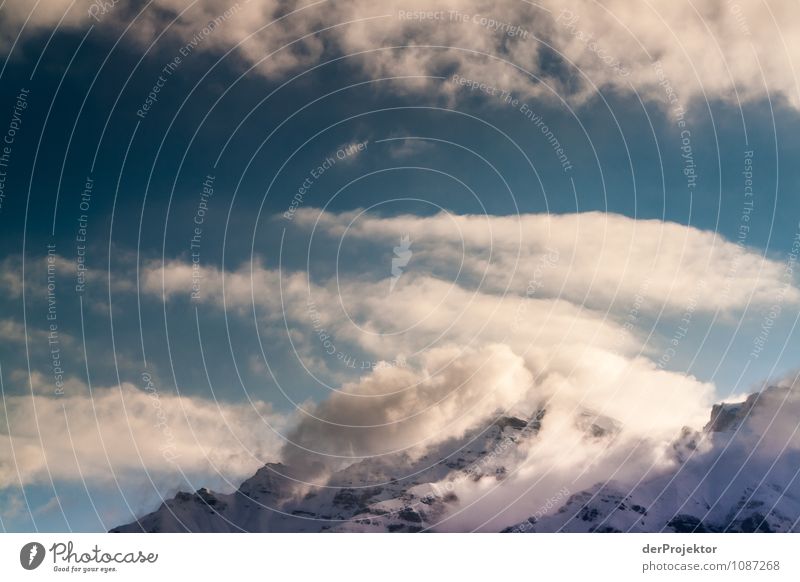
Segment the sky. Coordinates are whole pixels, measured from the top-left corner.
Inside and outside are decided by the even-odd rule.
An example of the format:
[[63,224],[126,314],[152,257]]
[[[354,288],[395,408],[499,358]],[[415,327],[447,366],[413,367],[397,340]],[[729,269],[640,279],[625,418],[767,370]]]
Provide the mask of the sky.
[[543,399],[605,411],[639,434],[661,442],[685,425],[701,427],[714,401],[735,399],[796,372],[798,286],[800,89],[795,65],[800,47],[800,21],[791,3],[712,1],[666,3],[448,0],[387,2],[158,0],[125,3],[78,0],[6,0],[0,4],[0,374],[0,529],[12,531],[99,531],[129,521],[176,491],[208,486],[228,491],[266,462],[282,459],[315,467],[308,480],[360,458],[433,445],[490,419],[497,410],[531,411]]

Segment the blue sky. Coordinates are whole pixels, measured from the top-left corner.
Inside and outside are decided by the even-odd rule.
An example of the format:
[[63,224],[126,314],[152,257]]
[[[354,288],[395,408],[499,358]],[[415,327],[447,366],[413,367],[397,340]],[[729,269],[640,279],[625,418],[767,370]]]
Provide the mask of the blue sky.
[[[494,217],[598,212],[692,227],[735,243],[742,234],[747,151],[752,153],[753,204],[743,241],[748,258],[769,260],[776,276],[764,275],[763,299],[722,308],[692,309],[690,326],[665,368],[715,386],[716,399],[746,392],[796,369],[796,276],[780,277],[798,232],[800,167],[795,163],[800,126],[795,89],[780,76],[781,61],[762,62],[761,74],[734,69],[718,80],[721,65],[705,64],[695,44],[676,56],[660,45],[642,54],[619,54],[636,74],[618,80],[559,26],[557,9],[539,12],[508,2],[497,8],[499,19],[518,21],[535,32],[533,56],[500,34],[477,27],[461,45],[458,31],[390,18],[378,39],[488,50],[535,73],[537,80],[502,62],[479,60],[442,48],[397,48],[393,59],[355,53],[376,41],[361,29],[323,32],[262,62],[273,44],[323,23],[345,22],[347,14],[287,17],[280,32],[261,31],[262,44],[236,46],[251,24],[235,15],[221,23],[167,75],[163,69],[223,7],[209,1],[190,5],[182,15],[167,3],[137,19],[120,6],[97,22],[75,7],[56,28],[65,7],[55,1],[24,28],[25,3],[10,3],[4,31],[18,42],[2,41],[0,132],[8,129],[20,90],[30,91],[11,150],[0,216],[0,261],[3,265],[0,357],[4,397],[57,400],[47,314],[47,244],[56,248],[57,328],[68,397],[127,383],[150,403],[145,373],[153,376],[161,396],[218,402],[243,418],[271,418],[250,436],[269,435],[269,444],[210,466],[194,459],[182,467],[119,459],[121,486],[102,469],[33,469],[23,478],[13,455],[15,430],[0,419],[1,450],[0,515],[5,530],[94,530],[114,526],[178,488],[230,485],[279,452],[298,404],[325,402],[331,387],[357,381],[365,374],[324,360],[311,325],[277,317],[275,287],[252,286],[255,305],[234,301],[226,311],[217,300],[192,301],[186,292],[159,293],[161,264],[192,270],[192,237],[204,183],[212,175],[213,189],[202,222],[199,262],[205,278],[217,271],[302,273],[322,287],[334,278],[365,289],[386,278],[393,246],[377,235],[337,239],[354,212],[369,208],[374,233],[399,227],[392,219],[474,215]],[[693,298],[660,298],[636,320],[655,361],[678,329]],[[336,151],[360,142],[363,150],[343,156],[310,182],[297,209],[333,215],[331,230],[311,231],[310,218],[283,219],[299,187]],[[659,53],[686,113],[681,127],[648,63]],[[718,46],[737,49],[731,14],[723,14],[706,40],[711,62]],[[624,294],[610,306],[597,307],[588,296],[605,290],[589,286],[586,301],[571,300],[621,323],[631,305]],[[75,292],[80,215],[86,214],[86,291]],[[509,100],[456,85],[455,73],[509,91]],[[566,172],[544,132],[524,114],[527,109],[541,117],[571,162]],[[447,280],[455,271],[448,255],[416,272]],[[376,356],[354,335],[337,340],[360,361]],[[750,289],[735,265],[717,263],[710,271],[731,274],[732,287]],[[757,358],[750,355],[767,316],[769,335]],[[148,427],[156,413],[145,406],[129,410]],[[161,76],[161,87],[146,114],[137,115]],[[378,315],[355,310],[354,319],[368,328]],[[596,40],[614,49],[626,44],[595,31]],[[80,207],[88,177],[93,184],[89,206]],[[289,340],[309,349],[302,360]],[[279,14],[264,8],[262,25]],[[574,252],[590,258],[597,249],[579,248]],[[690,162],[698,178],[689,180],[684,172]],[[595,25],[588,13],[579,22],[588,29]],[[688,280],[704,270],[691,263]],[[258,401],[256,417],[243,410]],[[473,13],[490,10],[476,1]],[[466,279],[467,290],[482,285]]]

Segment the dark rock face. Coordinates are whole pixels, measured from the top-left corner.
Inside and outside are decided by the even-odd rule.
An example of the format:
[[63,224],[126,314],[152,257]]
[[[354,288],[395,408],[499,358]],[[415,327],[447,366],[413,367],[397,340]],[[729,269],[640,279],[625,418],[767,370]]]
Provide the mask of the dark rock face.
[[[774,531],[769,525],[765,516],[759,513],[755,513],[742,520],[738,524],[738,531],[746,533],[753,533],[757,532],[770,533]],[[732,532],[737,530],[728,530]]]
[[760,392],[750,394],[743,403],[722,403],[713,405],[710,420],[704,428],[704,432],[722,432],[734,430],[740,426],[760,403],[776,399],[785,399],[790,389],[777,386],[771,386]]
[[495,425],[502,429],[509,427],[520,430],[525,428],[528,426],[528,422],[519,418],[513,417],[503,417],[495,421]]

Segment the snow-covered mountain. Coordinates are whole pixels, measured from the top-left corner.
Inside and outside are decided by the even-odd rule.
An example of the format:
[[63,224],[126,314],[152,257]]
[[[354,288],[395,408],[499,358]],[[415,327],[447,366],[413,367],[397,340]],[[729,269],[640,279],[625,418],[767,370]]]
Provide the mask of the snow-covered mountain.
[[[201,489],[193,493],[180,493],[137,521],[115,528],[114,532],[359,531],[401,532],[474,530],[517,532],[800,531],[800,392],[787,388],[771,387],[740,402],[714,405],[707,425],[701,430],[683,429],[665,449],[665,457],[634,476],[618,469],[596,484],[572,489],[591,473],[588,467],[548,480],[546,472],[525,471],[537,451],[540,433],[550,420],[544,407],[527,419],[504,415],[489,425],[426,450],[423,454],[400,453],[369,458],[332,473],[324,486],[305,485],[297,470],[279,463],[268,463],[230,495]],[[624,428],[617,421],[588,410],[576,409],[572,418],[584,445],[599,451],[611,450]],[[625,460],[633,458],[639,443],[627,447]],[[532,493],[546,487],[550,487],[546,497]],[[560,479],[561,487],[551,485]]]

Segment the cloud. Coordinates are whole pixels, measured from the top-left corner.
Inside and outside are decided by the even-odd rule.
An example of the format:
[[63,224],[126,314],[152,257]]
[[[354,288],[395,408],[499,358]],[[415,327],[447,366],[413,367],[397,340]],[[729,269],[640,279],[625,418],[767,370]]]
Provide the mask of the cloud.
[[[142,275],[144,291],[166,297],[191,295],[193,277],[200,282],[200,301],[220,305],[224,304],[232,308],[260,305],[274,317],[286,311],[289,317],[301,318],[309,298],[325,308],[341,301],[354,307],[354,315],[380,319],[385,326],[412,310],[415,317],[445,318],[455,295],[478,308],[487,305],[480,300],[488,297],[497,307],[510,303],[519,306],[518,297],[535,302],[546,299],[626,316],[634,303],[638,312],[652,314],[684,312],[691,301],[697,311],[733,314],[772,304],[779,295],[789,304],[800,302],[800,292],[787,265],[729,241],[717,233],[657,220],[638,220],[619,215],[595,212],[561,215],[532,214],[502,217],[440,214],[423,218],[409,215],[386,218],[359,212],[332,213],[311,209],[298,209],[293,223],[300,230],[331,239],[336,246],[341,242],[344,252],[359,253],[367,271],[354,280],[341,267],[340,281],[313,281],[313,274],[265,268],[260,261],[223,274],[213,267],[195,266],[177,260],[148,263]],[[413,256],[395,295],[386,295],[391,270],[368,252],[383,248],[388,252],[405,236],[412,238]]]
[[294,446],[286,446],[283,459],[293,467],[299,467],[310,458],[329,466],[353,463],[355,457],[378,456],[409,450],[418,452],[455,436],[461,436],[493,412],[509,408],[520,401],[531,388],[534,380],[521,359],[506,346],[491,345],[479,350],[437,349],[425,354],[421,370],[393,367],[379,368],[358,382],[347,384],[316,407],[290,434],[289,440]]
[[429,155],[434,148],[433,143],[429,140],[421,139],[417,139],[410,137],[398,136],[390,136],[386,141],[390,144],[388,149],[390,157],[397,160],[404,160],[418,156]]
[[[5,257],[0,265],[0,290],[13,299],[21,297],[24,290],[28,300],[33,299],[43,301],[48,297],[48,278],[50,274],[56,277],[57,282],[75,275],[76,269],[74,263],[62,255],[54,254],[50,263],[47,256],[29,257],[23,259],[22,255],[14,254]],[[26,275],[23,288],[23,262]]]
[[[676,91],[680,103],[687,104],[694,99],[718,99],[734,103],[778,95],[797,109],[800,104],[795,64],[800,53],[798,6],[784,2],[753,3],[712,0],[653,5],[616,0],[599,3],[547,0],[534,4],[510,0],[495,3],[488,0],[393,0],[379,3],[363,0],[309,4],[297,0],[229,3],[218,0],[154,0],[135,22],[128,36],[147,44],[168,27],[167,38],[194,45],[194,50],[224,51],[235,47],[238,54],[263,74],[271,78],[296,73],[331,58],[356,54],[347,61],[368,76],[414,76],[398,84],[410,91],[439,87],[452,97],[455,88],[423,77],[457,74],[494,86],[530,95],[558,97],[579,103],[599,90],[641,93],[647,100],[666,101],[664,78]],[[137,13],[120,3],[48,0],[32,5],[25,0],[8,0],[4,6],[3,36],[12,40],[23,26],[33,32],[55,27],[84,28],[92,25],[118,34]],[[206,35],[209,22],[216,23]]]
[[[297,469],[309,468],[306,478],[314,478],[326,468],[339,468],[363,457],[376,457],[401,452],[414,459],[450,439],[463,437],[469,429],[489,424],[502,415],[515,414],[528,419],[538,410],[547,410],[534,448],[522,452],[528,456],[523,473],[530,475],[533,467],[555,468],[556,473],[576,475],[594,465],[585,477],[587,483],[616,473],[640,475],[653,462],[669,463],[664,454],[683,426],[701,426],[707,419],[714,386],[681,374],[661,370],[644,358],[627,358],[597,349],[578,357],[566,350],[546,349],[522,357],[507,346],[494,344],[480,349],[437,349],[426,354],[421,369],[381,367],[357,382],[348,384],[308,412],[289,436],[289,443],[283,451],[283,461]],[[583,417],[602,424],[604,417],[621,428],[614,441],[587,441],[586,427],[576,420]],[[634,450],[637,455],[629,468],[621,461]]]
[[[348,356],[348,346],[363,350],[375,360],[391,360],[423,353],[434,347],[485,345],[491,343],[505,343],[521,351],[538,344],[605,345],[632,354],[639,346],[632,333],[608,320],[602,314],[558,298],[541,298],[501,294],[466,288],[427,274],[410,277],[389,294],[389,266],[385,265],[386,279],[372,282],[344,276],[315,282],[304,272],[280,273],[257,262],[223,274],[213,267],[200,267],[201,287],[198,303],[225,310],[230,315],[252,319],[254,301],[259,319],[276,333],[286,333],[285,319],[297,348],[307,347],[302,356]],[[169,261],[163,266],[152,262],[143,272],[144,291],[160,300],[172,301],[191,298],[192,267],[180,261]]]
[[39,330],[30,329],[26,331],[25,327],[20,323],[11,319],[0,319],[0,336],[7,342],[17,344],[23,344],[30,339],[35,339],[38,341],[47,340],[47,332]]
[[[599,4],[570,0],[566,2],[548,2],[555,18],[552,40],[568,58],[577,63],[582,71],[599,86],[626,92],[630,86],[649,99],[666,100],[665,88],[653,63],[658,62],[668,83],[674,88],[680,102],[686,106],[691,99],[720,99],[734,104],[776,95],[784,98],[796,109],[800,104],[800,97],[794,65],[800,52],[797,29],[796,7],[780,2],[753,3],[712,0],[654,5],[613,0]],[[620,75],[618,70],[608,64],[608,58],[618,60],[629,74]]]
[[238,269],[224,273],[214,266],[195,265],[176,259],[161,263],[157,261],[148,262],[141,272],[141,289],[143,293],[166,300],[177,298],[189,299],[193,297],[199,303],[204,303],[232,308],[246,314],[254,302],[276,317],[281,314],[281,301],[280,290],[282,285],[285,294],[293,298],[289,303],[294,304],[300,301],[307,288],[307,278],[301,273],[290,273],[281,275],[278,271],[266,268],[256,261],[252,268],[245,264]]
[[[335,276],[269,269],[258,260],[224,274],[211,267],[199,267],[202,283],[199,302],[249,320],[255,315],[271,339],[285,337],[285,350],[330,390],[364,375],[366,384],[346,384],[343,392],[372,393],[374,383],[415,385],[466,359],[481,360],[482,350],[504,349],[512,361],[516,357],[537,382],[536,396],[520,388],[502,402],[546,399],[557,392],[561,403],[598,410],[630,427],[640,426],[640,410],[649,410],[645,423],[633,432],[671,438],[684,425],[703,425],[713,389],[693,378],[667,372],[681,340],[659,336],[667,324],[656,322],[661,318],[691,327],[700,314],[717,314],[717,323],[736,322],[751,310],[771,305],[779,294],[795,305],[799,292],[781,264],[711,233],[671,223],[592,213],[559,216],[527,215],[512,217],[443,216],[383,218],[367,214],[350,223],[355,213],[331,214],[309,209],[298,211],[294,225],[302,232],[315,223],[322,247],[337,248],[339,238],[346,234],[342,248],[360,258],[358,271],[348,270],[346,256]],[[149,263],[143,273],[144,291],[165,300],[190,297],[192,267],[177,260],[165,264]],[[390,289],[392,248],[404,235],[411,235],[413,255],[394,289]],[[482,413],[484,418],[502,406],[496,402]],[[338,395],[330,400],[334,409],[342,404]],[[354,404],[353,417],[365,414]],[[439,379],[447,387],[454,381]],[[660,400],[676,398],[675,404]]]
[[[298,211],[292,226],[300,236],[319,218],[316,234],[324,248],[336,248],[339,237],[345,236],[341,269],[311,267],[311,272],[274,270],[258,259],[229,271],[177,260],[145,262],[141,274],[142,292],[159,301],[192,301],[246,320],[255,313],[273,347],[278,334],[293,340],[296,352],[269,351],[269,358],[299,357],[311,372],[320,373],[319,361],[334,370],[350,358],[368,362],[334,378],[328,395],[286,417],[274,414],[266,404],[236,405],[160,393],[156,410],[152,395],[132,385],[94,390],[93,398],[72,388],[62,401],[43,393],[8,400],[11,433],[26,482],[44,478],[47,466],[61,479],[83,474],[102,479],[111,475],[102,445],[105,441],[114,470],[175,471],[163,444],[169,440],[181,468],[229,476],[246,475],[262,461],[281,459],[294,467],[299,478],[315,482],[356,459],[401,456],[412,460],[507,413],[526,417],[543,408],[547,411],[535,443],[520,449],[523,470],[509,481],[508,492],[524,495],[533,478],[548,482],[526,499],[539,502],[562,486],[566,475],[580,476],[575,487],[610,478],[633,481],[674,461],[668,451],[683,426],[702,427],[714,396],[714,385],[659,365],[659,343],[642,337],[643,317],[682,317],[690,300],[697,311],[738,317],[751,305],[763,305],[785,289],[786,301],[797,302],[797,290],[781,264],[711,234],[681,225],[592,213],[558,216],[481,217],[469,216],[390,217],[363,215],[351,224],[352,213],[333,214],[307,209]],[[392,249],[408,234],[412,255],[392,290]],[[609,438],[587,438],[586,419],[601,419],[618,427]],[[466,502],[482,495],[484,485],[462,484],[460,496]],[[21,420],[34,417],[34,408],[44,432],[42,447],[35,426]],[[260,412],[293,444],[287,445],[264,424]],[[6,484],[15,483],[14,466],[6,453]],[[67,434],[67,419],[81,463],[76,463]],[[362,257],[357,269],[348,268],[347,253]],[[734,260],[739,268],[733,281],[730,268]],[[496,497],[496,505],[510,499],[504,494]],[[302,373],[291,381],[310,382]]]
[[0,488],[47,482],[51,475],[54,480],[110,482],[115,476],[123,480],[134,477],[141,480],[143,472],[158,480],[167,475],[179,481],[181,473],[215,475],[236,479],[249,475],[262,464],[277,455],[281,442],[275,431],[284,429],[285,418],[275,414],[267,403],[234,404],[161,392],[155,386],[141,389],[129,383],[114,387],[96,387],[90,393],[87,386],[74,379],[69,382],[63,396],[53,395],[42,375],[34,374],[31,379],[34,389],[33,395],[5,396],[0,425]]
[[470,282],[498,293],[506,291],[522,295],[554,296],[601,309],[626,309],[639,295],[646,298],[643,309],[651,313],[684,310],[688,298],[694,298],[702,311],[736,311],[747,307],[768,305],[784,289],[787,302],[798,303],[800,294],[790,273],[781,262],[764,258],[752,250],[727,241],[720,234],[659,220],[638,220],[619,215],[595,212],[560,215],[532,214],[506,217],[456,216],[442,213],[428,217],[402,216],[387,218],[364,214],[355,220],[356,212],[339,214],[323,213],[313,209],[297,210],[295,221],[299,226],[326,234],[338,241],[343,237],[370,245],[387,244],[409,234],[414,241],[414,260],[423,271],[451,264]]
[[26,32],[37,32],[54,28],[59,24],[65,28],[84,27],[89,19],[87,10],[90,2],[86,0],[45,0],[33,3],[22,0],[8,0],[3,5],[2,41],[0,41],[0,48],[7,50],[19,34]]

